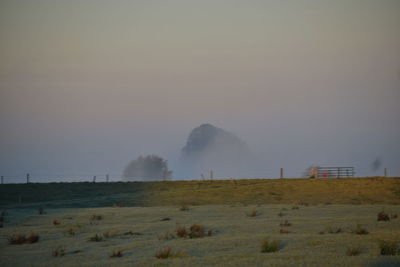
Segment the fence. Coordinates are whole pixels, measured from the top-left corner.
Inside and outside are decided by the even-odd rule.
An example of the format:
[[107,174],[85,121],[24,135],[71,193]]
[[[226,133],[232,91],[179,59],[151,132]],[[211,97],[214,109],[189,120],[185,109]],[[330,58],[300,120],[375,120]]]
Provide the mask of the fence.
[[[129,177],[123,178],[123,174],[117,173],[101,174],[99,171],[95,174],[57,174],[35,173],[17,174],[1,175],[1,184],[20,183],[37,183],[60,182],[118,182],[126,180],[135,181],[141,181],[152,180],[147,177]],[[224,173],[218,170],[209,170],[198,174],[198,176],[190,177],[190,180],[202,180],[225,179],[264,179],[287,178],[310,177],[309,173],[303,169],[303,170],[287,168],[275,168],[277,169],[245,170],[239,175],[233,176],[230,174]],[[356,172],[354,167],[321,167],[317,177],[322,178],[345,177],[356,177],[356,173],[359,177],[375,176],[394,177],[400,177],[400,168],[392,169],[384,168],[378,172],[374,172],[368,169],[357,168],[357,173]],[[188,180],[188,176],[183,176],[181,177],[175,177],[171,180]]]

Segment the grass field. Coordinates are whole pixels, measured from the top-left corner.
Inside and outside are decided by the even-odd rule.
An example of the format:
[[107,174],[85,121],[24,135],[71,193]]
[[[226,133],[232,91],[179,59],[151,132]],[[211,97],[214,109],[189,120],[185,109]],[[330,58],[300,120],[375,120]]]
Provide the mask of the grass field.
[[[0,185],[1,196],[0,201],[4,227],[0,229],[0,266],[400,266],[400,255],[381,255],[380,243],[384,242],[395,254],[399,252],[400,234],[400,208],[399,180],[394,178],[360,178],[356,179],[304,179],[170,182],[148,183],[85,184],[79,192],[73,188],[83,184],[50,184]],[[38,243],[10,244],[8,239],[22,234],[28,237],[31,232],[39,236]],[[279,241],[275,252],[262,253],[261,241]],[[189,229],[194,224],[204,226],[204,237],[190,238],[203,235]],[[383,211],[389,216],[389,221],[377,221],[377,214]],[[45,214],[39,215],[37,209],[40,205],[44,207]],[[15,194],[25,196],[21,202],[15,200]],[[181,239],[183,226],[186,231]],[[48,192],[41,195],[42,190]],[[62,190],[63,186],[69,190]]]

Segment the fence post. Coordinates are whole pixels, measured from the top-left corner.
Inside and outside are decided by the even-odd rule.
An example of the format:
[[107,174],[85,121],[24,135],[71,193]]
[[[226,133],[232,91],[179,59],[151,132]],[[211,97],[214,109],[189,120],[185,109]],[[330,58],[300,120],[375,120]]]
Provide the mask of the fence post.
[[109,174],[107,174],[106,177],[106,181],[108,184],[109,180]]
[[96,176],[93,176],[93,183],[97,182],[96,181]]
[[280,178],[283,178],[284,174],[284,169],[282,168],[280,168]]
[[210,174],[210,180],[213,180],[213,171],[211,169]]
[[27,184],[30,183],[30,175],[28,172],[26,175]]
[[387,177],[387,168],[384,168],[384,177]]
[[1,176],[1,184],[5,183],[4,182],[4,178],[5,177]]

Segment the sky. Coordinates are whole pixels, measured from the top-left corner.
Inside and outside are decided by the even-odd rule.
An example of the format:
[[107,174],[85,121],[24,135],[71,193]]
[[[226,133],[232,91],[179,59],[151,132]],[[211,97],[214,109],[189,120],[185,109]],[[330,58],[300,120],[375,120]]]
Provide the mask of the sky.
[[245,141],[262,162],[261,167],[248,169],[248,177],[279,177],[279,168],[285,168],[285,177],[299,177],[309,165],[332,166],[354,166],[358,175],[382,175],[385,166],[390,175],[400,176],[400,4],[399,0],[276,0],[272,1],[206,0],[139,0],[135,1],[75,0],[0,0],[0,174],[9,182],[20,182],[28,171],[35,181],[71,181],[108,173],[117,181],[128,163],[140,155],[157,154],[167,159],[177,179],[192,179],[179,174],[179,154],[191,130],[203,123],[210,123],[233,133]]

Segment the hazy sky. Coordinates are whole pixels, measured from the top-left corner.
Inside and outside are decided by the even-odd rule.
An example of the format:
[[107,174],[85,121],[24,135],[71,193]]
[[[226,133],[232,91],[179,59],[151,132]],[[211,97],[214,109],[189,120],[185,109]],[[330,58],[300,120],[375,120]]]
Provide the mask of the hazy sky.
[[[264,163],[259,170],[248,170],[249,177],[278,176],[280,167],[285,167],[288,176],[298,176],[311,164],[356,166],[359,175],[375,175],[383,173],[382,167],[388,167],[390,174],[400,176],[400,0],[278,0],[274,1],[210,0],[109,1],[91,0],[0,0],[0,175],[17,178],[28,171],[37,180],[74,178],[79,176],[109,173],[118,178],[127,163],[141,154],[155,153],[168,158],[175,172],[179,173],[177,159],[191,129],[203,123],[211,123],[234,133],[247,142]],[[381,170],[373,172],[370,165],[378,156],[382,162]]]

